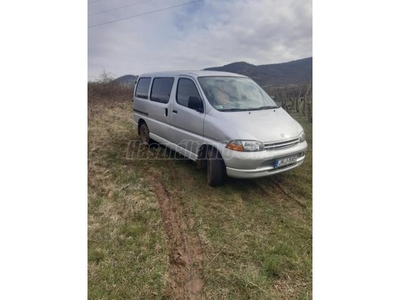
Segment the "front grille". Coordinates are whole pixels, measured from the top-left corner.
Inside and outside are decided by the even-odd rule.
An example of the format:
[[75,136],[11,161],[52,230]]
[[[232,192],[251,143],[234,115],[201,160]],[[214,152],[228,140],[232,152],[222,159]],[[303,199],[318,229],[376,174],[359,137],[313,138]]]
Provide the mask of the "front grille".
[[293,139],[281,142],[271,143],[265,143],[264,146],[265,150],[273,150],[277,149],[286,148],[294,145],[298,143],[299,141],[299,139],[297,138],[295,139]]

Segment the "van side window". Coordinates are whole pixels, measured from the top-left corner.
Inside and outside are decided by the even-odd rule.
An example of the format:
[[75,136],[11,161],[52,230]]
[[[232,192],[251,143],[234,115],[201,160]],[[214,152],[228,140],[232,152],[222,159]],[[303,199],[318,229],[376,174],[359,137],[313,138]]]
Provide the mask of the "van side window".
[[178,82],[177,92],[176,99],[177,103],[186,107],[188,107],[188,101],[191,96],[200,98],[198,91],[193,81],[189,79],[184,78],[180,78]]
[[174,80],[174,78],[154,78],[151,93],[150,100],[153,101],[164,103],[168,103],[169,101],[170,96],[172,87]]
[[135,96],[139,98],[148,99],[148,94],[150,83],[151,78],[149,77],[142,77],[144,78],[140,78],[137,84],[136,89]]

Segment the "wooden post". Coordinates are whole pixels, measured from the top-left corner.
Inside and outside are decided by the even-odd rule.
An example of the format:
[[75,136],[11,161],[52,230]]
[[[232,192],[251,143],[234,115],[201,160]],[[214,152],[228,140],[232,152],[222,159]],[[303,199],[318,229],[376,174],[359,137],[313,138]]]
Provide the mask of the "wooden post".
[[308,119],[309,123],[312,123],[312,110],[313,112],[312,107],[312,95],[311,93],[310,98],[309,111],[309,115]]
[[300,104],[300,99],[302,91],[302,89],[301,89],[298,96],[295,101],[297,102],[295,102],[296,112],[299,113],[300,111],[300,106],[301,102]]
[[308,117],[308,105],[309,107],[308,98],[311,87],[311,80],[310,83],[308,86],[306,93],[304,97],[304,102],[305,102],[304,106],[303,115],[307,117]]

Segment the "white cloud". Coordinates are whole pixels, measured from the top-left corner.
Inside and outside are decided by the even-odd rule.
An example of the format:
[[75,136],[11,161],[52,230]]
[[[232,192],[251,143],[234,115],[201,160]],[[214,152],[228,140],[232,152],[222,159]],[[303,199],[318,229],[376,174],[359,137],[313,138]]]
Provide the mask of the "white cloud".
[[[268,0],[239,0],[209,1],[205,0],[191,5],[133,18],[89,29],[89,77],[93,78],[104,69],[118,76],[126,74],[138,74],[151,71],[175,69],[200,69],[213,66],[218,66],[237,61],[244,61],[255,64],[277,63],[312,56],[311,0],[304,1],[282,0],[278,1]],[[153,0],[124,9],[89,17],[89,25],[97,24],[184,3],[177,0],[169,1]],[[120,2],[101,1],[96,8],[89,6],[89,14],[133,3],[134,1],[125,0]]]

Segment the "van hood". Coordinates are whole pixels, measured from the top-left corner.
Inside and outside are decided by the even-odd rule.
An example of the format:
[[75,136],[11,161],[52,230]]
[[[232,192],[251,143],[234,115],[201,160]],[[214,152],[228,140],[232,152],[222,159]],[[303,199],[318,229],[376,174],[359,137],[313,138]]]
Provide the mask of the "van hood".
[[284,109],[280,108],[272,109],[251,111],[229,112],[219,112],[224,119],[232,128],[236,133],[239,139],[257,140],[263,142],[274,142],[298,137],[303,129]]

